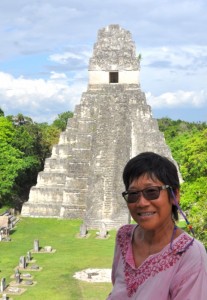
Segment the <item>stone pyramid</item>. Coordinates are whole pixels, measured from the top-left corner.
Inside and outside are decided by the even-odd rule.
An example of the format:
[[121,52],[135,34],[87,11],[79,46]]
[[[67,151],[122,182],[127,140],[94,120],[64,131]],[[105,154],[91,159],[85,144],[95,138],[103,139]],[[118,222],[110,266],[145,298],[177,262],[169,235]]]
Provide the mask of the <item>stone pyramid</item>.
[[157,122],[152,116],[151,109],[147,104],[145,95],[141,90],[139,80],[140,65],[135,45],[129,32],[118,25],[110,25],[98,31],[98,37],[93,50],[93,54],[89,62],[89,81],[87,91],[82,94],[80,104],[75,107],[74,117],[68,120],[67,128],[60,136],[59,143],[53,147],[52,154],[45,162],[44,170],[38,174],[37,185],[31,188],[28,202],[24,203],[21,214],[24,216],[66,218],[72,219],[77,218],[83,219],[88,228],[98,229],[103,222],[108,229],[117,228],[129,222],[129,214],[121,194],[124,189],[122,178],[123,167],[130,158],[144,151],[153,151],[166,156],[173,160],[171,153],[166,143],[163,135],[159,130]]

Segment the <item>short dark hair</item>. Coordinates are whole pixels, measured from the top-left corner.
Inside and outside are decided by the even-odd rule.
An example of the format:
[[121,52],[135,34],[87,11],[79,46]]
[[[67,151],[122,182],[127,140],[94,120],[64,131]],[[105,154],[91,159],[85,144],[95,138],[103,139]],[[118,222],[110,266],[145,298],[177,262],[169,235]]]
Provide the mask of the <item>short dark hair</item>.
[[[123,174],[123,180],[126,190],[128,190],[130,184],[134,180],[145,174],[147,174],[150,178],[154,179],[158,179],[160,181],[164,183],[162,184],[168,185],[172,187],[174,194],[180,188],[180,184],[179,179],[177,167],[175,165],[171,160],[166,157],[153,152],[143,152],[129,160],[124,169]],[[178,220],[178,210],[177,206],[173,204],[172,207],[172,213],[175,220]],[[172,197],[169,190],[168,191],[169,197]]]

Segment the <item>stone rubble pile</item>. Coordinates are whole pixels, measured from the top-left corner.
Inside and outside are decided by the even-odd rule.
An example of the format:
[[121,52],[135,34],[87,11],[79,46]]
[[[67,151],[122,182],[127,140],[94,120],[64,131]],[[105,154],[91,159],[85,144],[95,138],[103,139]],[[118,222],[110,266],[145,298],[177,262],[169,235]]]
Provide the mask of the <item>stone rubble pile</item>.
[[73,277],[79,280],[90,282],[111,282],[111,269],[95,269],[89,268],[75,273]]

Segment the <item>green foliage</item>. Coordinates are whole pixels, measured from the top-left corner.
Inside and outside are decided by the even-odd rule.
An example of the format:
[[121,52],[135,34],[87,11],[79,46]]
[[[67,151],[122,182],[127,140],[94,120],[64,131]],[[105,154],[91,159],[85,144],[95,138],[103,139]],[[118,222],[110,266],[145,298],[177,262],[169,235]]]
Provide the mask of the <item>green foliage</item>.
[[207,248],[207,209],[206,211],[207,203],[207,199],[206,197],[202,200],[204,201],[199,201],[193,205],[192,209],[189,214],[189,217],[191,221],[191,223],[193,227],[197,238],[202,241],[205,246],[206,250]]
[[206,197],[207,189],[207,182],[206,177],[199,177],[199,178],[192,182],[184,182],[181,186],[181,203],[184,210],[189,210],[193,208],[193,206],[199,202],[204,201]]
[[141,61],[142,59],[142,54],[140,52],[138,55],[138,61]]
[[58,140],[61,131],[56,126],[45,123],[38,124],[33,122],[31,118],[19,114],[15,116],[0,117],[0,145],[2,150],[0,154],[0,199],[2,203],[10,203],[11,206],[16,206],[16,208],[21,209],[22,202],[26,201],[28,198],[29,191],[32,185],[36,185],[37,173],[42,170],[44,166],[45,159],[51,155],[52,147]]
[[184,182],[181,186],[181,204],[182,208],[186,211],[189,219],[194,229],[197,238],[201,240],[207,248],[207,209],[206,211],[207,205],[207,182],[206,177],[199,177],[199,178],[192,182],[188,183],[189,182]]
[[0,156],[0,202],[6,203],[8,199],[12,196],[14,184],[19,172],[25,168],[26,163],[23,158],[23,154],[20,150],[15,148],[12,143],[15,133],[11,122],[4,117],[0,117],[0,149],[1,147]]
[[37,156],[41,157],[42,167],[44,164],[45,159],[51,155],[52,147],[54,145],[58,143],[59,138],[61,131],[60,129],[53,125],[49,125],[46,123],[40,123],[38,129],[39,127],[39,148],[40,152]]
[[197,131],[202,131],[203,129],[207,129],[207,123],[203,122],[199,122],[199,123],[192,122],[192,123],[180,120],[173,120],[169,118],[165,117],[157,120],[158,122],[159,128],[164,134],[167,141],[168,142],[175,137],[179,136],[180,134],[184,134],[188,133],[192,134]]
[[3,116],[4,116],[4,112],[0,107],[0,117]]
[[[23,116],[23,118],[26,122],[21,126],[15,126],[15,139],[13,140],[13,144],[24,153],[24,159],[26,164],[27,162],[27,167],[21,171],[16,181],[16,189],[19,199],[20,204],[28,199],[28,197],[31,186],[36,184],[36,180],[38,172],[42,170],[44,166],[45,159],[51,155],[52,147],[58,140],[60,134],[60,130],[53,126],[46,123],[42,123],[38,124],[33,122],[32,120],[28,118]],[[17,118],[18,120],[22,120],[22,115],[21,118]]]
[[31,186],[35,185],[36,183],[38,173],[44,168],[45,159],[51,155],[53,145],[58,143],[58,141],[61,131],[65,130],[68,118],[74,117],[72,112],[66,112],[58,115],[58,119],[54,121],[52,125],[48,125],[47,123],[36,123],[30,118],[20,113],[15,116],[10,115],[5,118],[3,112],[0,108],[0,146],[2,150],[0,154],[0,201],[3,203],[7,203],[21,210],[21,206],[24,201],[28,200],[29,193]]
[[64,131],[66,128],[68,119],[73,117],[73,113],[70,111],[69,111],[59,114],[57,119],[55,120],[54,121],[52,125],[56,127],[62,131]]
[[207,123],[190,123],[179,120],[177,121],[173,121],[168,118],[158,120],[160,128],[164,133],[167,143],[170,147],[173,157],[177,162],[184,181],[184,182],[181,186],[181,206],[186,213],[193,227],[197,237],[202,241],[207,249],[207,215],[206,211],[207,203],[207,133]]
[[193,133],[184,133],[179,135],[172,139],[168,143],[170,147],[174,157],[178,163],[184,180],[187,181],[193,181],[197,178],[204,176],[207,176],[207,151],[206,153],[207,145],[207,129],[200,131],[196,131]]

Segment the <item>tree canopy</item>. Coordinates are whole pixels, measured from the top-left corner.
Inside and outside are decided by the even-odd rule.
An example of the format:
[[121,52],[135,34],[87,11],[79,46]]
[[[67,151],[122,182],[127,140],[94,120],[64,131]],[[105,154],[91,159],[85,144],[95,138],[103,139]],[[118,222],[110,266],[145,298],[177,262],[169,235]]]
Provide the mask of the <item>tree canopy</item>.
[[12,124],[9,120],[4,117],[0,117],[0,145],[1,149],[0,154],[0,201],[6,202],[9,198],[11,194],[11,191],[14,186],[15,180],[18,176],[20,172],[24,169],[27,163],[23,160],[23,154],[20,150],[13,146],[13,141],[15,134],[15,132]]
[[184,181],[181,185],[181,205],[188,217],[196,233],[196,237],[203,241],[203,242],[207,248],[207,214],[206,210],[207,206],[207,123],[193,123],[185,122],[180,120],[176,121],[166,118],[159,120],[158,121],[160,128],[164,133],[166,141],[170,148],[174,158],[177,162]]
[[37,176],[44,166],[45,159],[51,155],[53,145],[58,143],[60,132],[67,126],[67,118],[74,116],[70,111],[59,115],[57,119],[50,126],[46,123],[36,123],[30,118],[21,114],[14,116],[9,115],[5,118],[4,113],[1,109],[0,111],[0,145],[1,149],[0,156],[0,203],[15,206],[20,209],[23,202],[27,200],[31,186],[36,184]]

